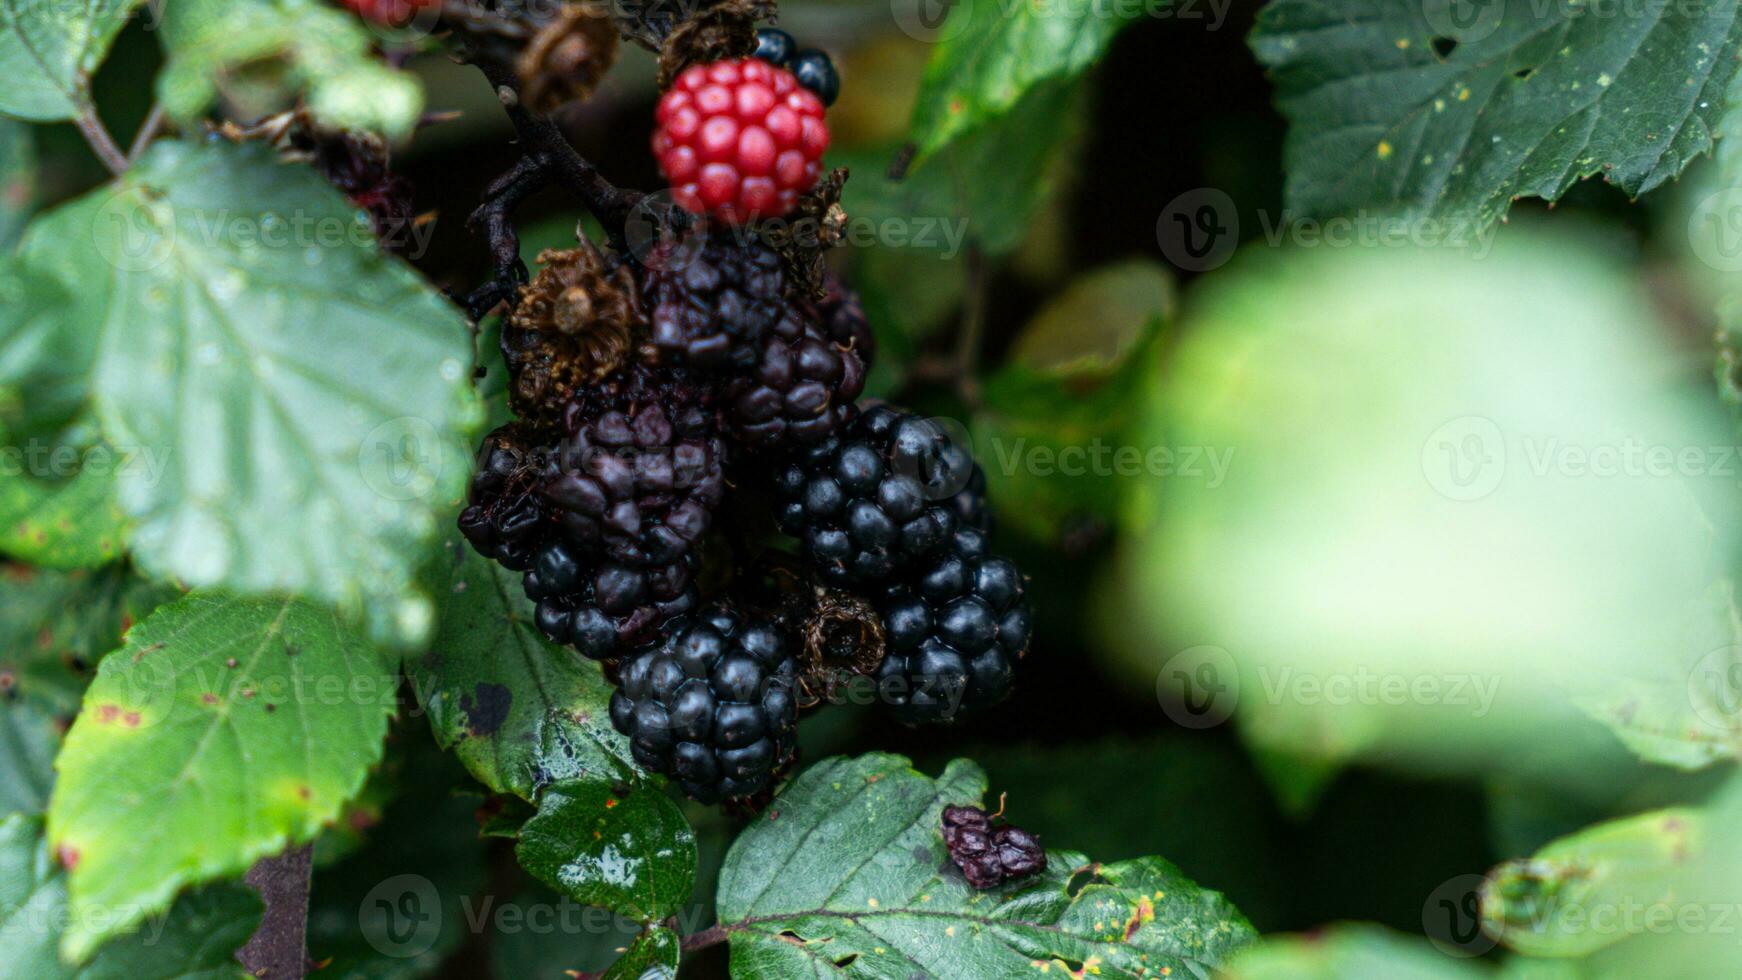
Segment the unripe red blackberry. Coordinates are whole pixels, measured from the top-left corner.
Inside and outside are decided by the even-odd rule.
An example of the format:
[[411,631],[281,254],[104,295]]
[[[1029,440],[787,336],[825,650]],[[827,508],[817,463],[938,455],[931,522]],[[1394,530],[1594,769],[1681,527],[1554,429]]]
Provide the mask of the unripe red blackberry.
[[366,19],[389,26],[401,26],[408,22],[419,9],[440,5],[441,0],[339,0],[344,6]]
[[753,57],[693,65],[681,72],[658,104],[652,150],[678,204],[693,213],[709,215],[727,224],[741,224],[758,217],[780,217],[794,210],[799,196],[816,184],[830,137],[824,118],[824,102],[816,93],[802,87],[792,72]]

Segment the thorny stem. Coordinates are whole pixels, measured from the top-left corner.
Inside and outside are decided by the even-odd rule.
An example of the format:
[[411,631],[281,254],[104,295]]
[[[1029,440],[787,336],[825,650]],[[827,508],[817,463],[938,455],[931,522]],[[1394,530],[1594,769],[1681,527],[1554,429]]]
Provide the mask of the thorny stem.
[[513,213],[527,198],[549,184],[557,184],[577,195],[611,235],[619,236],[641,194],[616,188],[576,151],[552,120],[532,113],[519,101],[519,79],[512,69],[482,56],[475,63],[495,89],[516,132],[523,155],[516,165],[487,189],[484,204],[470,217],[469,226],[487,237],[496,267],[493,279],[463,299],[473,321],[478,321],[501,301],[510,299],[527,278],[527,271],[519,255],[520,240],[513,222]]
[[621,228],[642,195],[616,188],[576,151],[551,119],[533,114],[519,100],[519,78],[509,67],[481,59],[477,65],[496,89],[527,157],[534,160],[550,179],[575,193],[607,229]]
[[129,158],[124,155],[104,124],[98,116],[93,105],[87,100],[80,107],[74,121],[98,158],[113,175],[118,177],[125,173],[129,166]]

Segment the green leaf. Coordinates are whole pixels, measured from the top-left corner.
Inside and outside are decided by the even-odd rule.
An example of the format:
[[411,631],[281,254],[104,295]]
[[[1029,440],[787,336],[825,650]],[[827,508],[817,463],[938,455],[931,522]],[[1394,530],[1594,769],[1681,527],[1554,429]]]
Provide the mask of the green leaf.
[[315,117],[334,127],[376,130],[396,139],[409,135],[421,115],[423,100],[421,87],[414,77],[381,64],[372,53],[372,38],[361,19],[318,0],[178,0],[167,9],[160,35],[169,61],[158,80],[158,96],[173,118],[192,122],[222,95],[254,109],[257,115],[300,94]]
[[35,139],[31,126],[11,119],[0,118],[0,249],[10,249],[21,234],[24,223],[37,204],[38,164]]
[[[1042,87],[1076,79],[1096,63],[1119,30],[1143,16],[1143,5],[1047,4],[1029,3],[1006,5],[983,1],[956,6],[940,30],[940,41],[929,62],[913,114],[910,137],[918,149],[916,160],[923,160],[979,126],[1003,120],[1030,94]],[[1037,129],[1026,136],[1044,142]]]
[[112,563],[121,555],[128,523],[116,502],[118,468],[139,468],[149,473],[154,465],[146,454],[124,455],[99,444],[77,450],[76,474],[66,479],[41,480],[21,475],[0,481],[0,552],[39,566],[62,569],[94,568]]
[[397,703],[398,663],[372,649],[328,611],[296,601],[195,594],[161,608],[129,633],[124,647],[104,660],[57,762],[59,780],[49,807],[49,836],[70,874],[74,922],[63,941],[63,955],[80,961],[107,937],[124,931],[171,899],[185,885],[241,873],[262,857],[312,839],[358,790],[381,755],[382,739]]
[[1181,976],[1202,975],[1256,935],[1244,919],[1222,896],[1200,889],[1159,857],[1098,865],[1073,852],[1049,852],[1047,870],[1033,879],[984,892],[972,890],[949,861],[939,830],[944,805],[981,803],[986,778],[973,763],[957,759],[934,782],[897,756],[877,754],[819,762],[790,784],[771,805],[768,819],[757,821],[740,836],[727,856],[719,888],[719,918],[730,936],[732,970],[735,977],[848,976],[1018,976],[1046,964],[1073,971],[1094,966],[1097,976],[1133,978],[1177,970]]
[[626,952],[604,974],[601,980],[671,980],[676,977],[681,955],[680,938],[674,930],[661,926],[655,926],[638,935]]
[[1045,305],[1021,331],[1010,350],[1009,361],[1029,369],[1066,375],[1107,377],[1117,373],[1152,336],[1156,319],[1172,320],[1177,304],[1173,279],[1166,268],[1153,259],[1132,259],[1087,272]]
[[[1265,790],[1238,743],[1207,744],[1205,740],[1159,731],[1148,736],[1122,735],[1044,747],[1032,745],[989,745],[972,753],[1001,795],[1008,792],[1009,818],[1044,841],[1063,841],[1104,861],[1160,854],[1175,856],[1182,871],[1197,880],[1211,881],[1255,923],[1284,920],[1290,912],[1290,887],[1275,874],[1287,851],[1272,839],[1274,825]],[[1195,800],[1191,814],[1176,811],[1171,805],[1182,797]],[[1084,804],[1095,800],[1095,819],[1084,820]]]
[[1690,771],[1742,756],[1742,638],[1742,611],[1738,611],[1732,581],[1724,580],[1688,602],[1687,614],[1680,622],[1685,634],[1668,646],[1668,656],[1638,658],[1624,665],[1625,672],[1587,678],[1575,688],[1579,706],[1613,731],[1627,747],[1647,761]]
[[55,279],[14,259],[0,264],[0,429],[13,441],[3,462],[12,468],[26,461],[13,459],[28,438],[54,435],[72,423],[85,408],[89,376],[96,356],[87,331],[63,329],[66,308],[71,302],[71,291]]
[[1418,937],[1406,937],[1376,925],[1340,925],[1326,932],[1307,936],[1282,936],[1268,938],[1236,954],[1222,976],[1229,980],[1345,980],[1349,978],[1385,978],[1389,980],[1481,980],[1492,975],[1485,967],[1445,955]]
[[58,959],[56,948],[68,915],[66,875],[55,863],[43,835],[41,818],[18,815],[0,821],[0,922],[0,946],[7,954],[0,966],[0,978],[38,980],[159,980],[247,976],[232,955],[256,930],[262,907],[254,892],[236,884],[215,885],[181,898],[167,914],[153,917],[140,930],[104,946],[83,969],[71,969]]
[[523,826],[515,853],[521,865],[537,879],[584,904],[607,909],[648,924],[675,914],[688,899],[695,883],[697,856],[695,835],[674,801],[661,788],[633,787],[624,795],[599,781],[554,784],[541,795],[539,812]]
[[[1035,87],[1005,113],[962,132],[922,162],[915,163],[902,181],[892,181],[879,171],[862,172],[848,183],[842,203],[855,218],[874,218],[881,228],[892,217],[907,236],[937,220],[956,223],[945,230],[959,232],[959,221],[967,220],[966,235],[988,254],[1001,255],[1015,250],[1024,242],[1030,222],[1059,182],[1064,149],[1076,142],[1081,130],[1082,84],[1059,79]],[[983,178],[996,172],[996,181]]]
[[1250,45],[1274,78],[1279,108],[1290,124],[1285,150],[1286,200],[1304,218],[1325,218],[1363,211],[1470,221],[1479,229],[1503,217],[1512,200],[1530,195],[1554,201],[1579,179],[1599,174],[1635,197],[1674,177],[1694,157],[1709,150],[1742,39],[1736,4],[1727,0],[1710,7],[1654,6],[1630,17],[1598,16],[1584,6],[1504,0],[1466,10],[1446,0],[1358,0],[1336,5],[1310,0],[1274,0],[1262,10]]
[[[1148,684],[1192,643],[1214,643],[1230,662],[1220,678],[1248,743],[1330,763],[1364,758],[1427,772],[1493,775],[1565,746],[1561,770],[1598,785],[1615,743],[1589,745],[1579,735],[1594,728],[1572,698],[1646,663],[1669,664],[1690,653],[1690,600],[1707,592],[1713,556],[1736,554],[1739,497],[1716,448],[1728,445],[1727,426],[1708,389],[1665,383],[1677,355],[1668,331],[1621,261],[1581,228],[1565,234],[1517,221],[1499,237],[1478,278],[1432,248],[1245,250],[1215,276],[1203,278],[1136,434],[1141,444],[1206,447],[1233,454],[1224,480],[1144,480],[1125,496],[1122,525],[1133,534],[1114,582],[1129,593],[1130,678]],[[1630,450],[1697,460],[1663,467],[1619,463]],[[1609,457],[1630,474],[1608,479],[1589,464]]]
[[88,83],[130,15],[145,0],[85,0],[76,4],[51,0],[9,0],[0,6],[0,73],[7,81],[0,89],[0,112],[35,122],[73,119],[89,101]]
[[[1004,522],[1043,543],[1057,543],[1071,525],[1090,518],[1104,526],[1116,518],[1123,495],[1141,481],[1165,478],[1188,466],[1203,468],[1219,465],[1217,456],[1201,451],[1188,460],[1176,448],[1129,439],[1127,430],[1139,419],[1143,392],[1154,379],[1164,327],[1153,308],[1137,323],[1115,324],[1112,312],[1098,316],[1107,332],[1100,338],[1101,351],[1041,369],[1019,361],[1008,364],[986,382],[981,407],[972,418],[975,449],[988,478],[990,494]],[[1056,342],[1043,336],[1030,349],[1029,358],[1051,360],[1065,356]],[[1068,312],[1042,313],[1039,330],[1056,333]],[[1066,297],[1067,309],[1077,309],[1082,297]]]
[[137,562],[156,575],[244,592],[290,592],[369,612],[374,635],[409,644],[426,638],[432,611],[411,580],[462,492],[469,467],[469,433],[482,415],[467,376],[472,343],[462,316],[410,269],[377,249],[368,221],[309,168],[281,163],[265,145],[158,143],[112,193],[100,192],[54,214],[25,244],[32,267],[85,278],[71,325],[101,332],[94,388],[97,411],[109,445],[168,461],[160,474],[124,466],[118,474],[121,506],[134,523],[131,542]]
[[101,656],[120,645],[124,632],[161,603],[173,597],[173,590],[141,581],[119,566],[95,572],[61,573],[0,564],[0,687],[6,695],[0,699],[0,816],[17,812],[41,813],[46,807],[53,778],[53,762],[64,732],[78,708],[88,677]]
[[490,790],[535,802],[541,789],[554,782],[575,780],[616,781],[637,776],[627,742],[609,723],[608,705],[612,690],[599,665],[547,640],[534,625],[532,604],[526,599],[518,576],[481,557],[459,539],[449,540],[438,586],[431,588],[441,599],[439,630],[428,654],[406,664],[439,743],[455,752],[469,771]]
[[1656,932],[1652,918],[1629,914],[1627,909],[1675,908],[1684,900],[1687,876],[1704,858],[1708,827],[1702,811],[1670,809],[1623,818],[1596,826],[1551,843],[1529,858],[1506,862],[1489,873],[1482,889],[1483,930],[1517,952],[1540,957],[1582,957],[1645,932]]

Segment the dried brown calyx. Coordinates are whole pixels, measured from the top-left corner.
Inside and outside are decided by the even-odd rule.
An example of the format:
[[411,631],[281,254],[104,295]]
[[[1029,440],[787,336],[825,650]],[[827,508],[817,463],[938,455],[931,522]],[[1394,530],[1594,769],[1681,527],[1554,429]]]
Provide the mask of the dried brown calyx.
[[836,168],[825,174],[811,191],[800,197],[793,212],[779,219],[761,222],[757,226],[757,236],[780,256],[787,272],[790,287],[801,296],[814,302],[824,302],[828,296],[827,269],[823,254],[842,243],[848,216],[839,202],[849,173],[848,168]]
[[539,256],[540,272],[521,292],[519,300],[503,325],[502,348],[509,372],[511,405],[520,417],[554,424],[577,387],[596,382],[614,373],[627,361],[647,323],[637,284],[629,268],[584,240],[578,248],[566,250],[547,250]]
[[744,57],[754,53],[756,46],[755,22],[772,18],[777,10],[774,0],[721,0],[703,7],[672,26],[659,49],[657,84],[662,91],[686,68],[692,64]]
[[589,98],[617,59],[619,37],[617,27],[602,5],[590,3],[571,3],[563,5],[552,20],[541,28],[520,54],[516,66],[521,82],[520,99],[532,110],[545,113]]
[[795,699],[803,711],[840,699],[840,691],[856,677],[875,677],[885,658],[887,643],[882,621],[872,603],[856,595],[819,584],[794,556],[772,551],[761,556],[746,587],[754,596],[753,603],[772,610],[801,646],[797,653],[801,671]]

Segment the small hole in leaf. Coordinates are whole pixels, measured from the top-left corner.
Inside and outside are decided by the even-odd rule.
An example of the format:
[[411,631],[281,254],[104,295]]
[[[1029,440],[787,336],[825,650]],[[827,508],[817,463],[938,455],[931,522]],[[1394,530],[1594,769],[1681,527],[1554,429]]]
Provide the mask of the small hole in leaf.
[[1066,888],[1067,897],[1075,898],[1085,888],[1092,884],[1107,884],[1106,879],[1100,875],[1100,865],[1094,864],[1075,870],[1067,881]]
[[1513,72],[1513,77],[1519,80],[1528,80],[1534,73],[1536,68],[1526,67],[1517,70]]
[[856,960],[859,954],[853,953],[841,959],[834,961],[833,965],[838,968],[845,968],[851,966]]
[[1430,46],[1436,56],[1443,60],[1449,58],[1460,44],[1456,39],[1444,36],[1436,36],[1430,40]]

